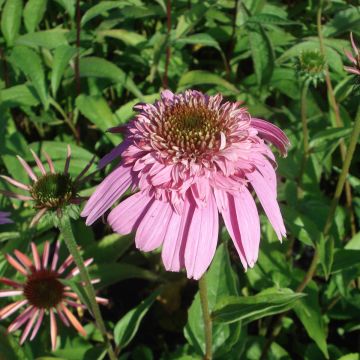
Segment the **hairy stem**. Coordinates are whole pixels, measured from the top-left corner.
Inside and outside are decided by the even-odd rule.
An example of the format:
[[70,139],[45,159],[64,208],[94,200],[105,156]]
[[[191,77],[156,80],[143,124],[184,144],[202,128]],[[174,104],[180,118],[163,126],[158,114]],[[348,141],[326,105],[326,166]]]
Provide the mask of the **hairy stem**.
[[91,282],[90,277],[86,268],[82,257],[77,246],[72,229],[70,220],[68,216],[63,215],[60,221],[59,229],[62,235],[70,253],[73,257],[74,261],[80,272],[81,279],[84,283],[85,290],[87,294],[91,307],[91,310],[94,317],[97,325],[103,337],[104,341],[107,345],[107,349],[110,360],[116,360],[116,357],[109,339],[107,335],[105,325],[101,315],[100,309],[96,299],[95,291]]
[[[343,122],[340,116],[339,108],[335,96],[330,77],[329,68],[327,64],[325,64],[325,79],[327,87],[328,92],[328,96],[329,102],[334,112],[335,118],[336,127],[343,127]],[[353,237],[356,232],[356,226],[355,215],[352,206],[352,196],[350,183],[347,180],[345,184],[346,206],[350,214],[350,219],[351,231]],[[321,21],[323,4],[323,0],[321,0],[318,8],[317,15],[317,29],[320,47],[320,51],[322,55],[326,58],[326,54],[322,32],[322,26]],[[342,139],[340,142],[340,152],[342,161],[344,161],[346,153],[346,145]]]
[[76,90],[76,94],[79,95],[81,91],[80,72],[79,57],[81,56],[79,55],[80,49],[80,40],[81,22],[80,1],[81,0],[77,0],[76,3],[76,43],[77,53],[75,59],[75,76]]
[[203,275],[199,281],[199,289],[200,299],[203,316],[204,324],[205,338],[205,342],[206,346],[205,351],[204,360],[212,360],[212,323],[209,311],[208,302],[208,298],[207,285],[205,275]]
[[308,157],[309,155],[309,133],[308,129],[306,113],[307,111],[306,101],[308,89],[308,83],[304,82],[302,86],[301,97],[301,118],[303,134],[303,157],[299,175],[299,186],[301,189],[302,182],[302,178],[304,174]]

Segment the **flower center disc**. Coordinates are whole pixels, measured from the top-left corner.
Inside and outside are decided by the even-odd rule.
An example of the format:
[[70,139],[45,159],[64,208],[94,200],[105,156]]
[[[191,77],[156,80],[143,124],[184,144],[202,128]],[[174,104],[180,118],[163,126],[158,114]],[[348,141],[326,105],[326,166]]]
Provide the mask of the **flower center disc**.
[[40,309],[47,309],[55,307],[60,303],[63,298],[64,292],[64,286],[58,279],[57,273],[49,270],[40,270],[35,272],[29,276],[23,290],[24,295],[30,304]]
[[73,182],[69,174],[57,173],[53,174],[51,173],[43,176],[36,181],[30,191],[33,197],[36,202],[36,207],[56,208],[60,207],[66,204],[70,199],[76,195]]

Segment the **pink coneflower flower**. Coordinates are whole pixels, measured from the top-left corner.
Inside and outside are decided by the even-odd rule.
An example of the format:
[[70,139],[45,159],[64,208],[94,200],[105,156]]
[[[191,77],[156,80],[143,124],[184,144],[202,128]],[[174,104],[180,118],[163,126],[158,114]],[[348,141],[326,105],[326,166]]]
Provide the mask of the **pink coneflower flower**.
[[[127,127],[127,136],[125,142],[118,146],[101,162],[100,167],[121,154],[122,162],[98,187],[85,206],[82,215],[87,217],[86,223],[90,225],[107,211],[123,194],[129,187],[140,190],[116,206],[109,214],[108,221],[114,231],[123,235],[136,230],[135,246],[144,251],[150,251],[162,245],[162,259],[167,270],[178,271],[185,266],[189,278],[199,279],[209,266],[217,246],[219,227],[218,211],[222,216],[245,269],[249,266],[253,267],[258,257],[260,234],[259,214],[251,190],[255,191],[279,239],[285,236],[285,229],[277,200],[277,185],[274,155],[264,140],[271,142],[285,155],[289,142],[284,133],[277,127],[263,120],[252,118],[245,108],[241,107],[239,102],[225,102],[221,95],[208,96],[192,89],[176,95],[167,90],[161,93],[161,100],[153,104],[139,104],[134,107],[139,113]],[[124,131],[121,127],[110,131]]]
[[354,54],[350,53],[352,52],[345,51],[345,53],[348,59],[355,65],[354,67],[350,67],[346,66],[343,68],[348,72],[356,75],[360,75],[360,54],[359,50],[356,45],[353,38],[353,34],[351,32],[350,34],[350,38],[353,50],[354,50]]
[[10,218],[9,220],[10,213],[8,212],[1,212],[0,210],[0,224],[8,224],[13,222]]
[[24,159],[17,155],[19,161],[32,181],[31,185],[24,184],[7,176],[0,175],[0,177],[12,185],[18,188],[26,191],[28,195],[19,194],[8,191],[0,190],[3,195],[26,201],[33,201],[34,207],[38,211],[32,220],[30,226],[34,226],[47,211],[61,211],[67,206],[71,204],[79,204],[83,199],[77,195],[79,187],[86,179],[84,176],[92,164],[93,160],[88,164],[74,180],[70,177],[69,170],[71,155],[71,149],[69,145],[67,148],[67,156],[64,168],[62,172],[57,172],[49,155],[45,152],[43,152],[49,166],[49,171],[46,170],[42,162],[35,152],[30,149],[40,173],[40,176],[36,175],[34,171]]
[[[12,288],[10,289],[0,290],[0,297],[6,297],[21,296],[21,298],[0,310],[0,321],[11,315],[19,309],[25,306],[25,310],[12,322],[8,328],[8,332],[13,332],[19,329],[20,327],[25,326],[20,339],[20,344],[22,344],[30,337],[30,341],[34,339],[39,330],[45,314],[49,314],[50,318],[50,328],[52,349],[55,350],[57,342],[57,323],[55,317],[57,315],[66,327],[71,325],[84,337],[86,333],[83,327],[75,316],[69,309],[69,307],[78,308],[87,308],[81,303],[77,294],[71,291],[70,287],[64,285],[60,280],[71,279],[79,274],[79,268],[69,269],[73,262],[73,258],[71,255],[58,267],[60,242],[56,243],[54,253],[51,264],[49,263],[50,247],[50,242],[45,242],[44,250],[41,258],[35,244],[31,242],[31,247],[33,256],[33,260],[18,250],[14,250],[15,258],[9,255],[5,255],[9,263],[20,273],[26,278],[23,282],[19,282],[6,278],[0,277],[0,282]],[[106,304],[108,300],[101,298],[97,298],[97,302]],[[85,265],[89,266],[93,259],[89,259],[85,261]],[[93,279],[94,283],[100,281],[97,279]]]

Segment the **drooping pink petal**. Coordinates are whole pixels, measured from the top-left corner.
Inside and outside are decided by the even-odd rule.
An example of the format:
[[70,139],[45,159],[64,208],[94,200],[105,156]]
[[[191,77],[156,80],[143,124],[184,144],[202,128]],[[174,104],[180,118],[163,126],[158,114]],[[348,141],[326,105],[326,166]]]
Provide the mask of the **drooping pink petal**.
[[184,203],[183,213],[180,215],[175,212],[173,212],[170,220],[167,227],[162,250],[162,260],[164,264],[166,270],[171,271],[180,271],[181,268],[184,267],[184,255],[189,228],[191,222],[191,218],[193,214],[195,208],[194,204],[190,205],[190,201],[186,200]]
[[71,157],[71,149],[70,145],[67,145],[67,155],[64,167],[64,174],[68,174],[69,170],[70,163]]
[[124,200],[111,211],[107,219],[108,222],[114,231],[122,235],[128,234],[134,231],[137,227],[150,206],[153,200],[145,193],[139,192]]
[[86,336],[86,331],[77,319],[69,310],[63,303],[60,305],[62,310],[63,311],[70,322],[74,327],[82,336]]
[[[55,245],[55,248],[53,257],[51,266],[51,270],[54,271],[55,271],[57,266],[59,257],[60,241],[57,241]],[[60,273],[59,271],[58,273]]]
[[276,126],[264,120],[255,118],[251,118],[251,126],[255,128],[258,132],[261,137],[269,141],[273,144],[278,148],[282,155],[287,155],[287,149],[290,145],[289,140],[283,131]]
[[39,254],[36,246],[35,243],[31,242],[31,246],[33,257],[34,262],[36,270],[40,270],[41,268],[41,263],[40,256]]
[[20,295],[22,294],[22,290],[0,290],[0,298],[5,297],[15,296]]
[[1,179],[2,178],[9,183],[21,189],[26,190],[28,191],[30,188],[29,186],[20,182],[9,177],[4,175],[0,175]]
[[121,143],[113,149],[110,153],[106,154],[103,158],[101,158],[99,162],[98,167],[100,169],[104,168],[106,165],[110,163],[114,160],[120,157],[122,153],[129,145],[130,144],[126,141],[124,141]]
[[43,153],[48,163],[49,167],[51,173],[55,173],[55,168],[51,158],[48,154],[47,152],[43,151]]
[[69,327],[70,325],[70,324],[66,317],[60,308],[60,306],[58,306],[57,309],[57,313],[60,319],[64,324],[65,326]]
[[29,176],[33,181],[37,181],[37,177],[30,166],[28,164],[24,159],[17,155],[17,157],[22,166]]
[[39,314],[40,310],[35,310],[29,320],[24,330],[20,339],[20,345],[22,345],[26,340],[29,334],[32,329],[36,319]]
[[30,306],[24,310],[10,325],[8,328],[8,332],[10,333],[15,331],[21,327],[36,311],[36,309],[32,306]]
[[14,288],[22,288],[22,284],[20,284],[20,283],[10,279],[4,277],[0,277],[0,283],[2,283],[6,285],[11,286]]
[[11,256],[11,255],[7,254],[5,256],[7,260],[10,264],[11,265],[18,271],[24,275],[27,275],[28,273],[26,269],[17,261]]
[[149,209],[144,216],[139,225],[137,230],[135,239],[136,247],[143,251],[151,251],[157,248],[162,245],[171,216],[173,211],[170,204],[157,200],[155,200]]
[[18,301],[17,301],[8,305],[2,309],[0,311],[0,320],[2,320],[6,318],[11,315],[23,306],[27,304],[29,302],[26,300],[20,300]]
[[356,75],[360,75],[360,69],[356,69],[358,68],[352,67],[344,66],[344,68],[346,71]]
[[352,46],[354,51],[356,55],[359,55],[359,51],[355,43],[352,32],[350,32],[350,37]]
[[218,221],[218,213],[214,197],[210,195],[207,202],[207,206],[202,208],[195,207],[191,220],[186,242],[185,255],[185,265],[188,278],[193,278],[197,280],[201,277],[208,267],[215,254],[218,237],[219,224]]
[[52,351],[55,351],[57,342],[57,325],[55,317],[54,310],[52,309],[49,310],[50,314],[50,333],[51,337]]
[[129,167],[120,166],[116,169],[109,175],[105,179],[97,188],[87,203],[81,215],[84,217],[87,217],[86,224],[90,225],[94,222],[100,217],[113,205],[116,200],[118,200],[129,187],[132,179]]
[[46,213],[47,209],[48,208],[43,208],[39,210],[33,218],[30,224],[30,228],[36,225],[40,220],[45,213]]
[[277,235],[280,241],[285,235],[286,237],[286,232],[279,206],[276,197],[276,191],[271,187],[269,185],[262,175],[256,170],[254,172],[247,174],[247,178],[248,178],[256,193],[265,212]]
[[16,257],[21,263],[25,268],[30,269],[32,266],[33,268],[33,263],[29,257],[23,253],[16,249],[15,248],[14,253]]
[[43,252],[42,257],[42,268],[46,269],[48,264],[49,257],[50,251],[50,245],[49,241],[46,241],[45,243]]
[[44,309],[40,309],[39,311],[39,315],[38,317],[35,325],[31,335],[30,340],[31,342],[34,339],[38,332],[40,328],[44,315],[45,312]]
[[32,154],[39,169],[42,174],[45,175],[46,173],[46,171],[40,159],[35,152],[31,149],[30,150],[30,151]]

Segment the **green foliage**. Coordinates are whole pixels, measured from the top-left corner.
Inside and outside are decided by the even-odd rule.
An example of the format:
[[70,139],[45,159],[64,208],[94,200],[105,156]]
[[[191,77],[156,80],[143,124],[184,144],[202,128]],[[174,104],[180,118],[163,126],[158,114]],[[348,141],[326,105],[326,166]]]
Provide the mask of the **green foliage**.
[[[134,115],[132,108],[138,102],[155,102],[167,79],[172,92],[192,88],[211,94],[222,92],[227,100],[243,102],[253,117],[263,118],[278,125],[286,132],[292,143],[288,156],[278,160],[278,197],[287,228],[287,239],[280,244],[264,216],[259,258],[255,266],[245,272],[226,232],[222,229],[216,254],[206,275],[210,310],[213,326],[213,359],[259,359],[266,348],[268,359],[357,360],[360,298],[358,292],[360,272],[359,258],[360,254],[360,153],[356,151],[347,178],[352,202],[342,193],[328,234],[324,234],[324,228],[343,163],[344,144],[346,150],[359,100],[354,84],[354,76],[347,74],[343,67],[350,64],[343,51],[351,51],[349,31],[360,45],[360,8],[356,1],[179,0],[171,2],[171,31],[167,31],[166,0],[79,0],[0,0],[0,174],[10,176],[26,184],[30,181],[15,156],[19,155],[35,166],[29,150],[33,149],[45,163],[44,149],[50,156],[56,169],[64,169],[67,143],[71,145],[72,155],[69,173],[73,180],[95,155],[95,162],[88,171],[92,174],[80,188],[80,196],[87,197],[116,163],[99,172],[97,162],[123,140],[123,134],[108,133],[107,129],[128,122]],[[112,234],[108,226],[99,221],[93,228],[86,227],[79,215],[80,207],[74,204],[67,209],[74,222],[75,236],[85,258],[95,258],[89,270],[92,277],[102,280],[94,286],[101,296],[109,299],[109,305],[102,309],[108,331],[117,347],[119,359],[200,359],[206,351],[202,310],[196,283],[181,274],[165,273],[159,252],[143,253],[134,247],[134,235],[124,236]],[[90,313],[79,310],[78,315],[86,326],[88,337],[82,337],[59,322],[59,348],[52,353],[49,346],[49,325],[46,321],[34,341],[19,347],[20,332],[4,335],[14,315],[0,322],[0,357],[8,360],[59,359],[102,359],[106,357],[104,345]],[[41,247],[47,239],[53,243],[60,235],[52,225],[58,218],[55,212],[47,214],[50,218],[29,230],[28,226],[36,211],[30,204],[0,195],[0,210],[10,211],[14,224],[0,225],[0,276],[14,276],[3,255],[16,249],[27,252],[30,239]],[[304,135],[301,123],[300,96],[305,71],[317,80],[323,79],[327,68],[338,106],[340,123],[334,110],[326,81],[318,81],[316,89],[310,85],[306,98],[306,117],[309,133],[309,154],[304,154]],[[304,289],[298,290],[309,269],[315,250],[319,256],[315,274]],[[79,283],[69,279],[64,282],[87,304],[87,294]],[[319,3],[323,3],[321,20],[325,55],[321,51],[316,20]],[[0,190],[15,191],[4,181],[0,180]],[[63,248],[59,261],[64,261],[69,254]],[[167,73],[166,57],[167,46],[171,49]],[[0,297],[0,309],[7,305],[6,299]]]

